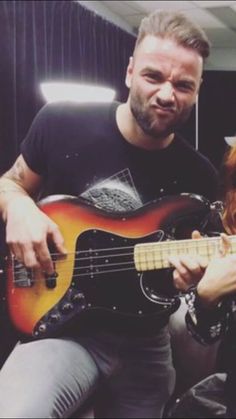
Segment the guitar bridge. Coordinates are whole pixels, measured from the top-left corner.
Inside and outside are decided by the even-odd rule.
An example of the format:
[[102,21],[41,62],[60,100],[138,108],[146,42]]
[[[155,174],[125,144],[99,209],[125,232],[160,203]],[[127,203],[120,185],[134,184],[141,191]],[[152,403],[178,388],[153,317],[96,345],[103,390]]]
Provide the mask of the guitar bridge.
[[32,271],[31,269],[27,269],[21,262],[19,262],[15,259],[13,263],[14,285],[17,288],[25,288],[32,287],[34,282],[33,279],[32,275]]

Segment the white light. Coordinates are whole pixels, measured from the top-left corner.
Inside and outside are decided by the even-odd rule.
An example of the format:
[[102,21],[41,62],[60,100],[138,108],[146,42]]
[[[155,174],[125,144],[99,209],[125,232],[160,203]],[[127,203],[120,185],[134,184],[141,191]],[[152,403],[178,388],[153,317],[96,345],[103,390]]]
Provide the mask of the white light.
[[232,147],[236,146],[236,136],[231,136],[233,137],[227,136],[225,137],[224,138],[227,144],[231,147]]
[[68,101],[76,102],[80,103],[89,102],[112,102],[115,96],[115,92],[113,89],[105,87],[94,85],[90,85],[74,83],[66,82],[40,82],[40,88],[44,98],[47,102]]

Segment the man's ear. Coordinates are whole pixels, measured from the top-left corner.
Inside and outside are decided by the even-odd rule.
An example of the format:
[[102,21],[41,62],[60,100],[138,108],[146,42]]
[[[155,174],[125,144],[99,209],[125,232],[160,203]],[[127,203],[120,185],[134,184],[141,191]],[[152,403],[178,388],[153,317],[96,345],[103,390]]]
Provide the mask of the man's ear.
[[197,93],[197,95],[199,95],[200,89],[203,82],[203,78],[201,78],[200,81]]
[[129,63],[127,68],[126,73],[125,83],[128,88],[132,87],[131,86],[131,83],[133,71],[133,57],[130,57],[129,59]]
[[198,89],[196,94],[196,98],[194,103],[196,104],[198,101],[200,89],[201,85],[202,85],[203,79],[201,78]]

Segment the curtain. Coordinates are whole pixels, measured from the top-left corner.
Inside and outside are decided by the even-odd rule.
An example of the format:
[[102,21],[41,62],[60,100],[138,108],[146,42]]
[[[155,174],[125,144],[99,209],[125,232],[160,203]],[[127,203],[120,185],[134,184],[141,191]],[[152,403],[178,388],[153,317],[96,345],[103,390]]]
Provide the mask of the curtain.
[[1,51],[0,84],[0,172],[4,172],[13,162],[19,152],[19,146],[27,131],[33,118],[44,102],[39,89],[40,81],[52,81],[95,82],[101,85],[114,88],[117,92],[116,99],[125,100],[128,93],[124,83],[125,73],[129,57],[132,53],[135,41],[135,37],[87,9],[76,1],[27,1],[0,1],[0,25],[1,29],[0,44]]

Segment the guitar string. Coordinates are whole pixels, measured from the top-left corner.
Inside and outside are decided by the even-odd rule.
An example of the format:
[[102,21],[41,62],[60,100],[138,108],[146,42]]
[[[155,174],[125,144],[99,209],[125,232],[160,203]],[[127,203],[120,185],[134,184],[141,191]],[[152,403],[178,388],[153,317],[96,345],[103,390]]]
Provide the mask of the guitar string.
[[[75,273],[72,277],[72,281],[77,278],[81,278],[89,276],[92,278],[95,276],[103,274],[114,273],[122,272],[131,270],[135,271],[139,273],[135,267],[134,263],[132,262],[123,262],[119,263],[120,266],[124,266],[126,264],[131,264],[131,266],[129,267],[110,270],[109,269],[102,271],[93,271],[82,273]],[[14,283],[19,285],[20,283],[24,283],[28,280],[29,281],[31,280],[27,274],[27,278],[21,279],[14,279],[13,282]],[[38,282],[44,280],[48,279],[44,277],[33,279],[33,275],[32,274],[32,279],[33,283]],[[60,271],[60,274],[64,274],[62,273],[67,272],[70,270],[63,270],[65,271]],[[77,269],[79,270],[84,269],[84,267],[78,267]],[[60,284],[62,282],[68,282],[64,280],[62,280],[64,281],[60,280]],[[108,263],[107,265],[101,265],[102,267],[104,266],[108,267]],[[171,267],[170,263],[168,267],[167,265],[167,269]],[[76,267],[73,271],[73,273],[76,271]],[[117,266],[118,266],[118,264],[114,264]]]
[[[92,266],[94,265],[84,266],[74,268],[73,272],[78,270],[82,270],[89,269],[90,272],[82,273],[78,276],[84,276],[115,272],[119,272],[121,269],[109,271],[108,270],[97,272],[96,269],[104,267],[117,266],[123,266],[131,263],[133,267],[135,266],[133,262],[128,262],[112,263],[108,262],[102,265],[98,265]],[[85,258],[74,259],[79,261],[84,260],[89,260],[93,259],[104,258],[104,255],[100,256],[96,255],[95,257],[91,258],[91,253],[98,253],[99,251],[103,251],[107,250],[112,251],[119,249],[124,250],[124,247],[120,248],[113,248],[105,249],[93,250],[89,252],[90,256]],[[166,260],[164,261],[162,253],[160,254],[161,258],[157,258],[156,256],[150,260],[145,260],[140,262],[146,264],[151,263],[156,263],[160,262],[167,263],[167,266],[160,266],[163,267],[171,267],[171,264]],[[133,255],[133,253],[129,253],[127,254],[123,253],[121,254],[106,255],[106,258],[112,257],[129,256]],[[28,273],[30,269],[19,267],[15,267],[14,271],[15,275],[19,274],[24,269],[26,269]],[[190,238],[189,242],[193,246],[189,246],[196,250],[194,244]],[[163,245],[166,242],[162,242],[158,243],[154,243],[155,248],[159,244]],[[139,248],[139,257],[140,253],[147,254],[147,249],[140,252]],[[208,238],[207,242],[212,239],[216,240],[221,238]],[[26,280],[16,279],[17,283],[18,283]],[[209,251],[207,256],[214,256],[214,251],[211,255]],[[135,247],[130,247],[126,246],[125,249],[132,249]],[[75,254],[83,253],[88,251],[75,252]],[[201,247],[207,247],[202,244],[198,243]],[[153,247],[153,245],[148,243],[148,247]],[[57,264],[61,262],[61,260],[57,260]],[[167,242],[167,249],[164,250],[169,250],[168,247],[169,247]],[[65,270],[60,272],[63,273],[67,271]],[[95,272],[91,271],[95,268]],[[181,249],[177,250],[182,251],[182,247]],[[133,269],[132,267],[127,269]],[[148,271],[148,268],[144,269]],[[206,245],[206,241],[204,240],[204,241]],[[56,254],[54,252],[54,257]],[[186,252],[186,249],[183,250]]]
[[[91,263],[103,258],[108,259],[110,258],[134,256],[134,253],[120,253],[112,254],[112,253],[104,255],[99,255],[97,254],[106,250],[109,250],[109,252],[119,249],[120,250],[124,248],[110,248],[108,249],[101,249],[93,250],[89,252],[89,256],[81,258],[81,257],[74,259],[74,262],[89,261],[90,263],[89,265],[81,267],[83,269],[88,269],[91,267]],[[169,254],[170,249],[168,247],[163,249],[158,253],[160,254],[155,253],[150,260],[150,253],[148,260],[146,259],[139,261],[142,263],[146,263],[150,262],[157,263],[166,263],[166,259]],[[196,253],[197,250],[202,250],[198,247],[206,249],[208,254],[199,256],[211,256],[215,254],[216,250],[220,250],[215,247],[210,249],[203,245],[198,246],[197,249],[194,245],[192,246],[188,246],[187,250],[187,254],[193,254],[190,252],[188,250],[195,250],[194,255],[200,253],[198,252]],[[137,258],[141,258],[144,256],[146,256],[148,251],[151,253],[156,250],[152,248],[143,250],[138,250]],[[15,265],[14,270],[15,273],[20,272],[25,267],[20,262],[20,266]],[[53,259],[54,262],[61,263],[67,260],[63,258],[64,259]],[[108,266],[109,264],[114,265],[114,263],[110,263],[109,261],[102,265],[96,265],[96,267]],[[186,249],[182,248],[174,249],[182,254],[182,252],[186,253]],[[69,254],[73,254],[77,255],[81,253],[79,252],[72,252]],[[134,249],[134,247],[126,247],[126,249]],[[163,254],[168,250],[168,255]],[[116,264],[119,265],[123,263],[121,262]],[[92,254],[95,253],[95,256]],[[54,252],[54,256],[56,255]],[[229,250],[232,251],[232,249]]]
[[[109,262],[102,264],[93,264],[82,266],[74,267],[73,270],[74,273],[81,272],[80,275],[84,274],[83,270],[90,270],[89,274],[95,273],[96,275],[97,271],[95,270],[102,268],[108,268],[112,266],[117,266],[115,267],[130,265],[135,266],[134,260],[125,262],[120,262],[112,263],[114,262]],[[139,261],[140,264],[146,266],[143,270],[159,269],[164,268],[169,268],[172,266],[168,259],[163,257],[161,258],[149,257],[149,259],[142,260],[141,262]],[[25,273],[30,271],[30,269],[26,268],[22,265],[22,267],[15,267],[13,270],[14,275],[21,275]],[[60,268],[60,274],[65,274],[72,270],[67,267],[63,269]],[[210,254],[206,257],[213,257],[214,253]],[[58,266],[63,261],[58,261],[57,264]],[[149,264],[153,265],[148,269]],[[103,273],[108,272],[106,269]]]
[[[110,270],[98,271],[93,271],[82,273],[75,273],[72,277],[72,281],[77,278],[81,278],[89,276],[92,278],[99,275],[105,274],[122,272],[127,271],[131,271],[129,270],[135,271],[138,273],[142,273],[142,271],[139,272],[135,267],[135,264],[132,262],[127,262],[126,264],[131,264],[131,266],[129,267]],[[44,280],[45,281],[51,277],[48,278],[42,277],[38,279],[33,278],[34,274],[31,274],[32,278],[29,277],[27,274],[27,278],[21,279],[14,279],[13,282],[15,284],[25,283],[28,279],[29,282],[32,279],[33,283],[42,281]],[[69,272],[69,268],[68,270],[60,271],[60,275],[64,273]],[[124,262],[123,263],[115,264],[116,266],[121,265],[121,266],[125,264]],[[60,283],[67,282],[69,281],[61,280],[60,278]],[[78,271],[85,268],[78,267]],[[171,264],[168,264],[170,265],[165,268],[171,268]],[[104,266],[108,267],[108,263],[107,265],[101,265],[102,267]],[[73,274],[76,270],[76,267],[73,271]],[[150,269],[150,271],[152,270],[154,269]],[[27,271],[29,271],[28,268]]]
[[[103,267],[112,266],[118,266],[125,265],[129,263],[133,263],[135,265],[133,257],[135,255],[132,253],[128,253],[124,254],[117,254],[113,255],[99,256],[84,258],[75,258],[75,262],[79,261],[79,262],[88,260],[91,263],[88,265],[81,265],[77,267],[74,268],[74,271],[81,269],[81,270],[94,268],[94,269]],[[162,257],[157,257],[157,255],[149,255],[149,257],[150,258],[139,261],[139,263],[160,263],[164,264],[168,262],[167,255],[163,256],[164,255],[159,255]],[[125,255],[125,257],[132,256],[132,261],[124,262],[126,261],[120,262],[111,262],[107,259],[110,258],[114,259],[117,257],[123,257],[123,259]],[[23,270],[28,270],[22,263],[21,266],[15,266],[14,271],[14,273],[18,273],[22,271]],[[105,263],[101,264],[94,264],[94,262],[98,259],[103,259],[107,260]],[[61,264],[62,263],[67,263],[67,261],[65,260],[57,260],[57,265]],[[216,253],[213,252],[212,254],[208,254],[207,256],[212,256]],[[63,272],[69,271],[68,267],[66,270],[60,270]],[[146,251],[144,254],[146,255]]]
[[[148,271],[164,268],[174,268],[169,261],[163,261],[162,266],[155,266],[155,260],[151,260],[150,263],[153,265],[150,267],[148,267],[148,261],[142,262],[146,265],[144,269],[137,270],[133,262],[121,262],[118,264],[107,264],[96,266],[82,267],[78,267],[73,269],[73,278],[78,278],[76,277],[82,278],[85,276],[91,276],[110,273],[119,272],[132,269],[137,272]],[[30,269],[23,268],[20,270],[15,270],[14,273],[15,276],[25,274],[27,271],[26,278],[20,279],[21,278],[14,279],[14,283],[24,283],[28,280],[32,280],[34,282],[50,279],[50,277],[41,277],[39,280],[34,277],[38,275],[32,270],[31,275],[31,279],[29,273]],[[117,269],[112,270],[106,269],[102,271],[99,271],[96,269],[105,267],[109,268],[116,265]],[[67,268],[68,269],[60,270],[60,276],[67,273],[71,270]],[[121,268],[117,266],[125,266],[130,264],[131,268]],[[83,272],[86,268],[90,272]],[[24,270],[22,274],[22,269]],[[80,273],[77,272],[80,271]],[[154,268],[153,266],[154,263]]]
[[[74,267],[73,270],[73,272],[79,271],[80,270],[91,269],[91,268],[95,270],[99,268],[114,266],[123,266],[130,265],[135,266],[134,262],[132,261],[126,261],[128,262],[113,263],[109,263],[97,265],[91,265]],[[60,273],[64,273],[63,274],[71,270],[69,268],[63,269],[60,268]],[[28,271],[28,269],[24,267],[21,270],[17,271],[15,269],[14,273],[19,273],[22,271]]]
[[[73,275],[72,279],[72,283],[74,279],[78,277],[79,278],[89,276],[95,276],[106,273],[113,273],[131,271],[137,271],[134,266],[133,267],[121,269],[110,270],[97,272],[92,274],[90,272],[86,273]],[[20,285],[21,283],[24,284],[32,279],[33,284],[34,283],[41,282],[47,280],[44,278],[35,279],[27,277],[26,279],[15,279],[12,281],[14,285],[15,284]],[[60,280],[60,284],[62,283],[66,283],[69,281],[64,280]],[[30,286],[22,286],[22,288],[30,288]]]
[[[68,252],[65,256],[74,255],[88,254],[90,255],[82,259],[80,256],[79,260],[85,260],[90,258],[92,253],[99,253],[107,251],[126,250],[133,250],[137,245],[139,254],[146,254],[147,251],[154,250],[159,247],[163,249],[159,249],[161,250],[171,251],[171,247],[175,246],[176,247],[173,251],[184,251],[186,254],[186,250],[190,249],[194,249],[198,250],[200,248],[206,248],[210,243],[210,247],[212,247],[212,240],[215,248],[219,244],[220,238],[211,237],[213,238],[204,239],[203,238],[204,243],[199,241],[203,239],[195,240],[194,243],[192,239],[187,240],[173,241],[160,242],[136,244],[132,246],[126,246],[105,248],[91,249]],[[51,256],[57,258],[63,257],[62,253],[56,252],[52,253],[51,252]],[[106,257],[110,257],[119,256],[125,256],[129,254],[121,253],[123,254],[111,255],[106,255]],[[96,255],[92,257],[94,258],[105,257],[102,255],[100,256]],[[184,247],[187,243],[187,249]],[[59,261],[56,258],[55,261]],[[11,257],[14,259],[14,256]]]

